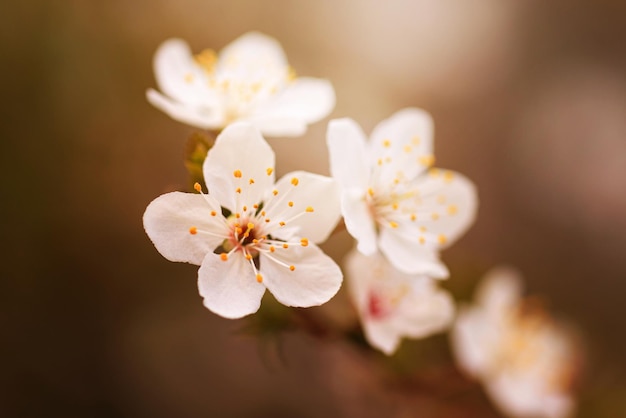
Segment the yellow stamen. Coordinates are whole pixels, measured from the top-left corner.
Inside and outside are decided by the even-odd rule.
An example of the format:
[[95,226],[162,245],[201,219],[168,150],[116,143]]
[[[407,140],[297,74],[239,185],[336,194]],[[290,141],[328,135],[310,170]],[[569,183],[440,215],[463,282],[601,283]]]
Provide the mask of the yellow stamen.
[[278,193],[278,190],[273,190],[273,192],[272,192],[275,197]]
[[238,187],[235,191],[237,192],[235,193],[241,193],[241,188]]
[[456,205],[450,205],[447,209],[448,214],[451,215],[455,215],[458,211],[458,209]]
[[295,266],[294,265],[290,265],[289,269],[292,271],[296,270],[295,269]]
[[272,174],[274,170],[272,167],[270,167],[266,169],[266,172],[268,176]]
[[193,226],[189,228],[189,233],[193,235],[197,234],[197,228],[194,226]]
[[233,173],[234,177],[239,178],[243,177],[242,176],[242,172],[239,170],[235,170]]
[[309,243],[307,238],[303,238],[300,240],[301,246],[305,247],[308,246]]
[[293,201],[289,201],[288,204],[290,207],[293,207],[294,204]]
[[390,221],[389,224],[392,228],[397,228],[398,226],[398,224],[396,222],[392,221]]
[[262,275],[261,274],[257,274],[256,277],[256,279],[258,283],[262,283],[263,279]]
[[201,185],[197,182],[195,182],[193,188],[194,186],[194,188],[197,192],[201,192],[202,190]]
[[438,240],[439,244],[443,245],[444,244],[447,242],[447,237],[445,235],[441,234],[438,236]]
[[252,258],[252,256],[250,254],[246,254],[245,257],[249,262]]
[[314,212],[314,208],[310,206],[309,206],[304,210],[307,212]]
[[285,249],[287,249],[289,247],[287,243],[285,243],[281,246]]
[[254,184],[255,182],[253,178],[250,178],[249,180],[249,184]]
[[228,254],[224,253],[220,254],[220,257],[222,261],[227,261],[228,259]]
[[280,227],[281,226],[284,226],[286,224],[284,223],[286,222],[283,221],[279,222]]
[[386,139],[384,140],[383,141],[383,146],[387,148],[391,146],[391,141],[387,139]]
[[270,246],[269,248],[270,252],[273,252],[271,253],[275,252],[275,248],[274,246]]
[[216,216],[217,212],[215,211],[211,211],[211,216]]
[[298,178],[295,177],[291,179],[291,184],[295,186],[296,186],[300,183],[299,182]]

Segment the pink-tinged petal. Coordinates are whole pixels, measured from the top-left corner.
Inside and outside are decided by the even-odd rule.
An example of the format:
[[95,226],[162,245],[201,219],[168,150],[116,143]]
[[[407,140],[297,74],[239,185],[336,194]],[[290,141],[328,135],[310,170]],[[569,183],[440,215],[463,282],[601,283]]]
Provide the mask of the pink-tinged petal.
[[256,67],[267,67],[276,68],[287,67],[287,60],[280,44],[276,39],[258,32],[253,31],[242,35],[224,47],[219,54],[218,70],[230,70],[230,68],[252,69]]
[[147,100],[154,106],[161,110],[173,119],[180,122],[202,129],[217,129],[223,125],[224,116],[221,108],[217,106],[210,106],[203,104],[193,105],[176,102],[167,98],[153,89],[149,89],[146,93]]
[[223,261],[219,255],[211,253],[206,256],[199,270],[198,282],[199,292],[204,299],[204,306],[213,312],[226,318],[236,319],[254,313],[259,309],[262,297],[265,291],[265,286],[257,281],[254,271],[250,263],[239,251],[229,257],[227,261]]
[[[209,196],[205,196],[178,192],[172,192],[159,197],[149,204],[143,216],[143,221],[146,232],[159,252],[170,261],[190,263],[200,265],[207,253],[212,253],[214,249],[220,245],[226,237],[227,232],[224,219],[221,213],[219,204]],[[216,216],[210,215],[214,211]]]
[[212,115],[219,105],[219,97],[208,86],[208,82],[203,70],[196,62],[186,42],[180,39],[169,39],[161,44],[155,55],[153,64],[156,80],[161,91],[178,103],[211,110]]
[[[281,121],[293,120],[308,124],[319,121],[328,115],[333,109],[335,105],[335,94],[331,83],[325,79],[307,78],[298,78],[288,84],[282,89],[254,108],[246,118],[250,120],[264,132],[272,132],[272,135],[279,136],[282,130]],[[288,131],[286,136],[290,136]]]
[[[436,169],[427,175],[421,177],[414,183],[419,191],[419,202],[417,218],[415,222],[408,220],[398,229],[410,236],[424,235],[427,243],[441,249],[446,248],[457,240],[473,223],[475,219],[478,205],[477,193],[474,184],[464,176],[452,171]],[[421,228],[425,228],[426,234],[419,234],[412,228]]]
[[224,207],[233,212],[241,209],[244,204],[250,207],[261,202],[268,190],[271,190],[275,177],[274,171],[275,159],[274,152],[261,135],[257,128],[245,122],[236,122],[225,128],[217,138],[215,144],[208,153],[203,166],[205,180],[210,194]]
[[[291,245],[286,249],[278,247],[274,253],[260,253],[260,270],[263,277],[263,283],[279,302],[287,306],[302,307],[318,306],[330,300],[340,288],[343,278],[342,272],[335,262],[313,243],[307,246]],[[294,266],[293,272],[289,266]]]
[[367,255],[371,255],[375,253],[378,248],[376,226],[369,206],[365,199],[364,193],[357,189],[345,189],[341,198],[342,213],[344,217],[344,222],[349,233],[357,242],[357,248],[360,253]]
[[400,177],[411,180],[416,177],[433,163],[433,122],[431,116],[425,111],[415,108],[408,108],[397,112],[389,118],[379,123],[375,128],[370,136],[371,162],[372,166],[378,166],[379,170],[377,174],[377,184],[384,186],[391,184],[401,173]]
[[366,137],[359,125],[351,119],[345,118],[343,119],[334,119],[329,122],[327,133],[327,143],[329,151],[331,175],[337,180],[342,188],[356,188],[365,191],[369,188],[370,173],[369,160],[366,148]]
[[[276,229],[271,233],[274,237],[286,240],[295,235],[306,238],[312,242],[317,243],[325,241],[334,229],[341,217],[341,212],[338,186],[334,179],[327,177],[302,171],[296,171],[285,175],[275,184],[275,189],[278,193],[270,198],[264,208]],[[285,222],[284,227],[278,227],[279,222]]]
[[449,274],[448,270],[444,264],[440,261],[436,251],[426,245],[420,243],[416,240],[407,240],[399,230],[401,228],[392,228],[385,225],[380,231],[378,243],[380,250],[394,267],[403,272],[409,274],[415,274],[424,275],[435,278],[447,278]]

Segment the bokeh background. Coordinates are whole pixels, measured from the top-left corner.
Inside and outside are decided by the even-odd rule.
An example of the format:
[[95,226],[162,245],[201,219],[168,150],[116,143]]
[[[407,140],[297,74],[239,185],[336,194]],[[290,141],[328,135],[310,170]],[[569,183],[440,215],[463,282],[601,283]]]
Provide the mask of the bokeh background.
[[[171,120],[146,102],[145,89],[155,86],[150,60],[161,41],[174,36],[187,39],[195,51],[220,48],[247,30],[260,30],[280,40],[298,74],[329,78],[334,83],[338,100],[332,117],[353,117],[367,130],[400,108],[415,105],[429,110],[435,119],[437,165],[464,173],[478,184],[481,202],[478,221],[468,234],[443,255],[453,271],[449,287],[468,290],[490,266],[507,262],[523,271],[529,291],[548,298],[551,310],[576,325],[584,337],[588,360],[581,391],[581,416],[626,417],[626,303],[626,3],[618,0],[442,1],[239,1],[165,0],[147,1],[30,0],[0,3],[0,115],[0,164],[2,249],[0,417],[292,417],[349,416],[346,397],[338,394],[350,370],[339,369],[331,348],[299,333],[284,336],[280,356],[241,332],[242,321],[226,321],[204,309],[196,289],[196,267],[168,262],[157,253],[143,231],[141,217],[148,202],[165,191],[186,189],[188,177],[182,162],[185,140],[194,130]],[[269,139],[277,153],[279,174],[298,168],[327,174],[324,121],[314,125],[302,139]],[[336,236],[324,247],[339,260],[351,244],[347,235]]]

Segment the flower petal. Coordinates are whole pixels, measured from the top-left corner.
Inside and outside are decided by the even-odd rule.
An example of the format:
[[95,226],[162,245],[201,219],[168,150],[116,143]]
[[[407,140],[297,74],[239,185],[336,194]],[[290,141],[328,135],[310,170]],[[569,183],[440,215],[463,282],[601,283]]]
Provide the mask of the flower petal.
[[280,44],[276,39],[258,32],[252,31],[242,35],[224,47],[219,54],[218,70],[223,69],[220,67],[236,67],[244,69],[252,69],[260,67],[287,67],[287,60],[284,52]]
[[257,281],[252,266],[239,251],[229,257],[227,261],[223,261],[219,255],[211,253],[206,255],[199,270],[198,282],[199,292],[204,299],[204,306],[213,312],[226,318],[239,318],[254,313],[259,309],[262,297],[265,291],[265,286]]
[[[444,330],[450,325],[454,317],[455,309],[452,299],[449,293],[439,288],[430,277],[419,277],[404,275],[403,283],[411,283],[411,293],[405,296],[398,307],[396,313],[391,319],[391,325],[403,335],[412,338],[422,338]],[[395,274],[401,275],[403,273],[399,272]]]
[[[206,254],[211,252],[223,242],[225,235],[224,219],[221,214],[219,204],[213,199],[205,196],[179,192],[172,192],[161,196],[152,201],[147,207],[143,217],[145,231],[159,252],[170,261],[183,262],[200,265]],[[217,214],[213,217],[210,213],[213,209]],[[189,231],[194,227],[195,235]]]
[[522,280],[520,272],[510,267],[499,266],[492,269],[486,274],[476,291],[476,299],[480,305],[485,309],[488,314],[492,315],[494,319],[500,317],[503,313],[512,309],[518,304],[522,297]]
[[330,166],[331,175],[337,180],[342,188],[360,188],[364,193],[369,186],[370,174],[366,144],[366,137],[361,128],[356,122],[348,118],[330,120],[328,125],[327,134],[327,145],[329,150]]
[[209,192],[224,207],[233,212],[240,210],[241,206],[246,205],[250,207],[261,202],[268,189],[271,189],[274,182],[274,176],[275,156],[273,151],[261,135],[257,128],[245,122],[236,122],[225,128],[217,138],[215,144],[208,153],[203,166],[205,179]]
[[[252,110],[246,118],[260,128],[264,133],[274,136],[294,136],[304,133],[295,131],[296,121],[304,126],[322,119],[332,112],[335,105],[335,94],[332,85],[328,80],[312,78],[298,78],[290,83],[284,88]],[[290,129],[284,129],[283,124],[291,120]]]
[[156,80],[161,91],[171,98],[180,103],[210,109],[212,114],[219,105],[219,97],[208,86],[207,80],[202,68],[196,62],[186,42],[180,39],[169,39],[160,45],[155,55],[153,63]]
[[[340,287],[343,279],[342,272],[335,262],[313,243],[305,247],[297,246],[291,246],[287,249],[279,248],[273,254],[265,253],[260,253],[260,269],[263,276],[263,282],[276,299],[284,305],[298,307],[307,307],[320,305],[326,302],[336,294]],[[294,271],[290,270],[289,266],[295,266]]]
[[399,347],[401,340],[401,335],[398,330],[386,323],[381,321],[365,320],[362,325],[365,337],[368,343],[373,347],[381,351],[387,355],[392,355]]
[[373,167],[380,166],[377,176],[377,183],[382,186],[390,185],[400,175],[407,179],[413,179],[433,163],[433,122],[431,116],[425,111],[415,108],[407,108],[397,112],[389,118],[379,123],[374,129],[370,137],[371,163]]
[[498,346],[498,341],[497,328],[493,327],[489,320],[482,311],[474,308],[463,307],[460,311],[454,326],[450,335],[452,348],[453,348],[459,367],[471,376],[479,378],[483,376],[489,369]]
[[191,105],[176,102],[167,98],[153,89],[149,89],[146,93],[147,100],[154,106],[161,110],[173,119],[180,122],[202,129],[217,129],[222,126],[224,118],[222,110],[218,106],[196,105]]
[[449,274],[448,269],[439,259],[437,252],[431,248],[414,240],[407,240],[405,236],[397,230],[401,228],[393,228],[384,226],[380,232],[378,243],[380,250],[394,267],[403,272],[409,274],[420,274],[435,278],[447,278]]
[[279,192],[268,201],[264,208],[276,226],[281,221],[285,222],[284,228],[280,227],[270,234],[285,241],[295,235],[306,238],[312,242],[319,243],[325,241],[334,229],[341,217],[338,185],[334,179],[319,175],[302,171],[296,171],[283,176],[276,184],[274,189]]
[[371,211],[364,197],[364,193],[357,189],[345,189],[341,199],[342,212],[346,228],[350,234],[357,242],[358,251],[365,255],[371,255],[377,251],[377,236],[375,222],[372,216]]
[[433,169],[428,175],[420,176],[414,183],[419,193],[414,209],[417,215],[415,219],[406,214],[394,215],[392,220],[397,224],[396,233],[404,235],[406,240],[424,240],[427,247],[441,249],[447,247],[456,241],[471,225],[475,219],[478,203],[477,194],[473,183],[461,174],[446,170]]

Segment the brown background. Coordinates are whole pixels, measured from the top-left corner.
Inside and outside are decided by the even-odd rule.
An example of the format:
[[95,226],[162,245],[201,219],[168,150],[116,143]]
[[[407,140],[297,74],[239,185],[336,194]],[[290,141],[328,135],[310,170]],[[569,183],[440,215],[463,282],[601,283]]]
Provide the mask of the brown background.
[[[193,49],[219,48],[246,31],[256,29],[279,38],[298,74],[330,78],[337,90],[337,106],[331,117],[353,116],[368,131],[380,120],[404,106],[420,106],[432,112],[436,125],[437,165],[462,171],[477,183],[481,200],[479,218],[472,230],[444,255],[459,283],[499,263],[515,264],[526,275],[529,291],[549,297],[551,309],[579,326],[590,356],[581,415],[614,417],[624,413],[626,337],[624,331],[626,273],[626,3],[618,1],[389,1],[145,1],[31,1],[0,4],[1,189],[2,261],[2,358],[0,416],[127,417],[265,416],[304,417],[335,416],[345,411],[324,348],[306,336],[287,335],[283,349],[288,368],[271,356],[267,367],[255,339],[235,334],[242,322],[221,319],[203,308],[195,285],[196,267],[166,262],[155,250],[142,230],[141,217],[148,202],[165,191],[184,188],[187,180],[182,161],[184,139],[194,130],[171,120],[145,102],[145,89],[155,85],[150,60],[160,42],[175,35],[189,41]],[[324,121],[314,125],[304,139],[270,139],[277,152],[279,174],[296,168],[328,173]],[[346,236],[335,237],[325,248],[338,259],[351,244]]]

